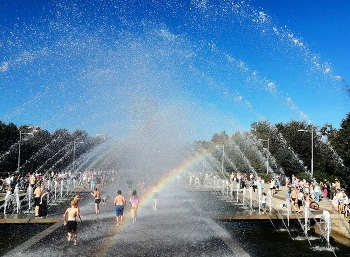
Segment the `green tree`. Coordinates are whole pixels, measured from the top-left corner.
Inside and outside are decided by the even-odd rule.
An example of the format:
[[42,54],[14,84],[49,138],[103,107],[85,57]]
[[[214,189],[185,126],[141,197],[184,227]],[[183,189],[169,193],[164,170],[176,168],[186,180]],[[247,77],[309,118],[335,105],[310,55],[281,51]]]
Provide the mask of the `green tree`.
[[346,167],[350,167],[350,113],[346,114],[346,118],[342,120],[340,129],[338,130],[331,130],[328,135],[328,139],[331,143],[335,150],[339,155],[343,161],[343,162]]
[[8,150],[9,148],[19,140],[18,130],[16,125],[12,123],[10,123],[7,125],[0,121],[0,152],[1,154]]
[[[271,161],[273,156],[277,165],[272,169],[276,173],[283,173],[287,176],[291,176],[293,174],[297,174],[304,171],[303,165],[297,157],[289,141],[289,135],[294,135],[295,138],[297,132],[294,127],[298,125],[293,123],[291,127],[289,127],[281,123],[274,125],[271,124],[267,121],[262,121],[260,122],[252,123],[252,133],[259,139],[269,140],[270,144],[269,148]],[[286,135],[287,138],[283,137]]]

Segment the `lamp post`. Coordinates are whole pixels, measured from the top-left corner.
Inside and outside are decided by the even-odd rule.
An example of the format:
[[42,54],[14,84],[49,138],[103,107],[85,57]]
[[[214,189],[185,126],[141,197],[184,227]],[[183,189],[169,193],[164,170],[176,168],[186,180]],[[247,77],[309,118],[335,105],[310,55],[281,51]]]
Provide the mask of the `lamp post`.
[[222,162],[221,169],[223,175],[224,167],[224,143],[222,146]]
[[313,127],[311,122],[310,121],[310,126],[311,128],[309,130],[299,129],[298,132],[311,132],[311,178],[313,178],[314,168],[314,145],[313,147],[314,143],[314,132]]
[[33,133],[23,133],[20,131],[19,145],[18,160],[18,164],[17,171],[19,174],[20,170],[20,161],[21,147],[22,135],[33,135]]
[[77,142],[76,143],[76,139],[74,139],[73,144],[73,171],[75,171],[75,156],[76,148],[76,144],[80,144],[85,143],[83,141]]
[[268,174],[269,160],[269,137],[267,140],[265,139],[257,139],[260,141],[266,141],[267,142],[267,146],[268,150],[267,155],[267,174]]

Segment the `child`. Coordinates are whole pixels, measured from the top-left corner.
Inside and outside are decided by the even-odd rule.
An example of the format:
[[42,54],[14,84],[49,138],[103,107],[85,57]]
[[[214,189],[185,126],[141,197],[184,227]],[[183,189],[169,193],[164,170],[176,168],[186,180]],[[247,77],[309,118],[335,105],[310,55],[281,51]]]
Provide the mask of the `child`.
[[63,215],[64,226],[65,225],[67,225],[68,238],[68,242],[71,241],[73,235],[74,246],[75,245],[77,245],[77,223],[76,218],[79,217],[79,218],[82,223],[82,220],[80,214],[79,209],[75,207],[76,203],[75,201],[71,201],[71,205],[70,208],[67,209]]
[[106,196],[102,198],[102,205],[108,205],[109,207],[109,196]]
[[262,193],[261,206],[263,215],[264,214],[266,214],[266,208],[265,210],[266,206],[266,194],[264,193]]
[[139,203],[139,199],[138,199],[136,190],[133,190],[132,197],[131,195],[129,202],[130,200],[131,206],[131,214],[133,222],[134,223],[135,223],[137,218],[136,219],[137,213],[137,208]]

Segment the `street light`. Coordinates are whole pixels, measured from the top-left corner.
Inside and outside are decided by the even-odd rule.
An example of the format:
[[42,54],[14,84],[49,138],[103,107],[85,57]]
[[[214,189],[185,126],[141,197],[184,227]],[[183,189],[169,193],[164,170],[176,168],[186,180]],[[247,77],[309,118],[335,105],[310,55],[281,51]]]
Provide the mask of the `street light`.
[[[224,143],[222,146],[222,154],[221,167],[221,171],[223,174],[224,166]],[[221,145],[216,145],[216,147],[219,147]]]
[[76,144],[81,144],[85,142],[82,141],[76,142],[76,139],[74,139],[73,144],[73,171],[75,171],[75,156],[76,148]]
[[298,132],[311,132],[311,178],[313,178],[314,166],[314,145],[313,147],[314,143],[314,133],[312,125],[312,123],[310,123],[311,128],[309,130],[299,129]]
[[224,143],[222,146],[222,165],[221,170],[223,175],[224,165]]
[[33,135],[33,133],[23,133],[20,131],[19,145],[18,160],[18,166],[17,171],[19,174],[20,170],[20,161],[21,145],[22,135]]
[[269,137],[267,140],[265,139],[257,139],[260,141],[266,141],[267,142],[268,149],[267,156],[267,174],[268,174],[269,160]]

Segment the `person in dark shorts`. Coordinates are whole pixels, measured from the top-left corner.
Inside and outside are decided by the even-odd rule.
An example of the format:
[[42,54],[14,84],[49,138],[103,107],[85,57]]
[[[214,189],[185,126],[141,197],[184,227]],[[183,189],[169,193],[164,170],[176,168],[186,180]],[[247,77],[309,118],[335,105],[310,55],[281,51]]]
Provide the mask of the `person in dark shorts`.
[[100,212],[99,205],[101,201],[101,197],[102,193],[99,191],[98,190],[96,187],[93,192],[91,194],[95,199],[95,213],[98,214]]
[[41,196],[42,192],[41,186],[42,185],[38,184],[35,189],[34,192],[34,202],[35,210],[34,208],[35,212],[35,217],[39,217],[39,209],[41,200]]
[[82,223],[81,215],[80,217],[79,209],[75,207],[76,203],[75,201],[71,201],[71,207],[67,209],[63,215],[64,226],[65,225],[67,226],[68,242],[70,242],[73,236],[74,245],[77,245],[77,223],[76,219],[78,216],[80,220]]
[[303,209],[304,200],[305,194],[304,196],[303,190],[300,190],[297,197],[298,210],[297,213],[300,214],[301,212],[302,207]]
[[42,194],[40,199],[39,212],[38,211],[39,217],[42,217],[47,216],[48,212],[48,195],[50,194],[50,190],[46,189],[45,189]]

